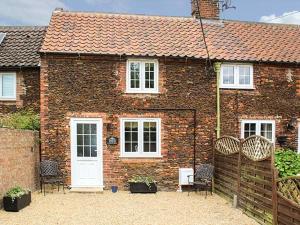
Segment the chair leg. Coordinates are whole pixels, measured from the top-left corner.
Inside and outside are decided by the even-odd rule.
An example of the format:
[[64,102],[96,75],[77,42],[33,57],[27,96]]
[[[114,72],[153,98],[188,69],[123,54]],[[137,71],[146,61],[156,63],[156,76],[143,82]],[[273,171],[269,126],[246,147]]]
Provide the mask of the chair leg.
[[65,184],[63,180],[63,192],[65,195],[65,187],[64,189]]
[[58,191],[59,193],[60,186],[60,182],[57,183],[58,187]]
[[41,179],[40,182],[40,186],[41,194],[43,191],[42,189],[43,185],[42,187],[43,184]]
[[45,182],[43,186],[44,186],[44,197],[45,195]]

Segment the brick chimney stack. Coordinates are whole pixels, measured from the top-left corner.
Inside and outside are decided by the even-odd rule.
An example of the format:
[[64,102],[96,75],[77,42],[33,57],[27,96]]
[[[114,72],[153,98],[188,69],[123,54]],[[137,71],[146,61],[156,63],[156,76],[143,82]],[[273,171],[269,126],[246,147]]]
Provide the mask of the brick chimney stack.
[[[208,19],[219,19],[220,10],[219,9],[219,2],[218,0],[193,0],[191,1],[192,5],[192,16],[199,19],[201,14],[202,19],[203,18]],[[198,1],[200,10],[200,16],[199,14],[197,6],[197,1]]]

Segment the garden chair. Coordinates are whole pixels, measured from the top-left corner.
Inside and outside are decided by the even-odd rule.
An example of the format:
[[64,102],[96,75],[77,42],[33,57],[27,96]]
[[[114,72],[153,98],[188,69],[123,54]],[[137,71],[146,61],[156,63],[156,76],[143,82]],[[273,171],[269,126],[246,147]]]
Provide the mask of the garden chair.
[[64,181],[65,179],[63,173],[59,171],[58,163],[57,161],[47,160],[42,160],[40,164],[40,180],[41,192],[43,191],[42,189],[44,188],[44,197],[45,195],[45,184],[56,184],[58,187],[58,192],[59,190],[59,186],[62,185],[63,185],[63,192],[65,193],[64,187],[65,185]]
[[[210,164],[201,164],[196,170],[195,174],[193,175],[189,175],[188,177],[188,181],[189,185],[191,185],[193,189],[197,192],[197,190],[205,190],[206,192],[206,196],[204,197],[208,197],[207,196],[208,189],[210,192],[212,196],[212,183],[214,171],[214,166]],[[194,176],[194,180],[190,179]],[[188,194],[189,196],[190,190],[190,189],[189,189]]]

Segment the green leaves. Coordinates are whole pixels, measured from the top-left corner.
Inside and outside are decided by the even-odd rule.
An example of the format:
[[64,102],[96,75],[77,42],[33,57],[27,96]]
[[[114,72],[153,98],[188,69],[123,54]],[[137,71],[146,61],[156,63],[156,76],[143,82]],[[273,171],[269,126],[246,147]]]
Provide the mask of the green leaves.
[[300,173],[300,154],[299,154],[294,151],[290,149],[280,149],[275,152],[275,165],[277,168],[279,172],[279,176],[282,177],[294,176]]
[[10,114],[7,116],[0,118],[0,127],[13,128],[18,129],[35,130],[39,130],[40,128],[40,122],[39,115],[37,114],[32,110],[24,110],[22,111]]
[[146,176],[134,176],[133,178],[128,181],[128,182],[133,183],[146,183],[146,184],[149,188],[151,183],[155,183],[156,181],[152,178],[154,177]]
[[15,187],[10,189],[5,195],[6,196],[11,198],[12,200],[13,203],[15,199],[20,197],[26,194],[28,194],[29,190],[26,190],[18,186]]

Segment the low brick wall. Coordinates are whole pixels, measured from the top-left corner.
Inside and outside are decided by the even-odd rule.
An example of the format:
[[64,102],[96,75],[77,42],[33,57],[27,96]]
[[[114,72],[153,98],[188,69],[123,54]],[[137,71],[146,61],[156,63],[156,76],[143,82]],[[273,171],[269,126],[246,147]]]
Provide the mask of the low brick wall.
[[17,185],[31,190],[35,190],[38,186],[39,180],[38,172],[39,162],[39,136],[38,132],[29,131],[25,130],[5,129],[0,128],[0,199],[0,207],[2,203],[2,197],[7,190]]

